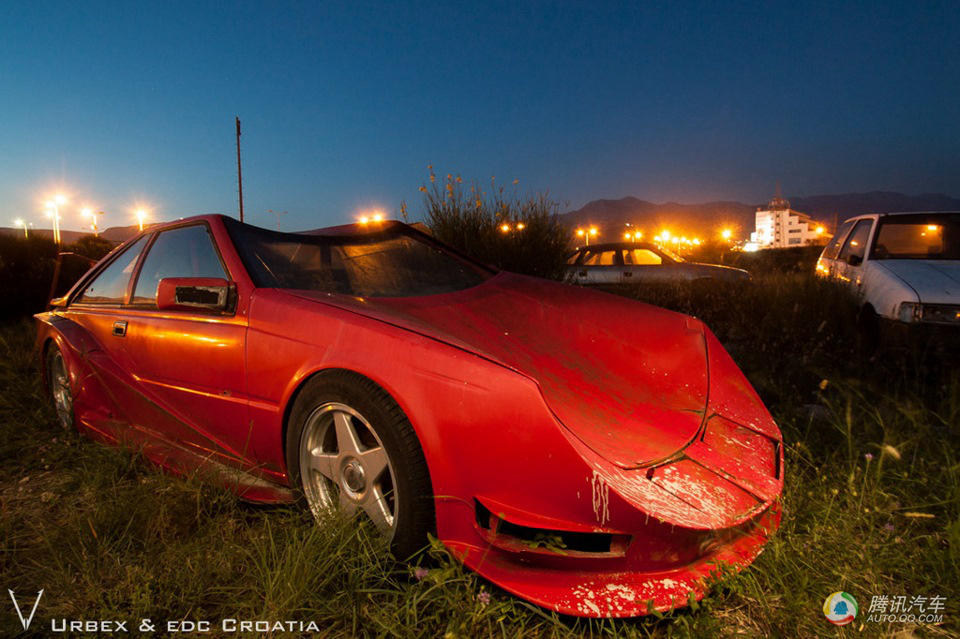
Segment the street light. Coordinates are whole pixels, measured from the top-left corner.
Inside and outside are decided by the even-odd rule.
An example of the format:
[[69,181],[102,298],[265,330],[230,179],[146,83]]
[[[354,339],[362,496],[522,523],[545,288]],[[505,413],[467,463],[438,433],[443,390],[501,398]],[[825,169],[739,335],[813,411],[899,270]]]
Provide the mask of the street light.
[[725,240],[728,241],[731,239],[732,235],[732,231],[729,229],[723,229],[721,233],[721,237]]
[[89,218],[91,223],[91,229],[94,233],[95,237],[99,237],[99,228],[98,217],[104,215],[104,211],[94,212],[90,207],[85,207],[80,211],[84,218]]
[[46,205],[48,210],[47,213],[53,220],[53,231],[55,243],[59,245],[61,241],[59,222],[60,222],[59,206],[64,204],[67,202],[67,198],[61,194],[56,194]]
[[367,224],[371,222],[378,223],[384,221],[384,216],[382,212],[378,211],[373,211],[368,215],[362,215],[358,220],[360,224]]
[[590,240],[591,237],[595,237],[598,235],[598,231],[596,227],[591,227],[588,229],[578,228],[576,231],[577,236],[585,239],[586,246],[589,246]]
[[503,223],[500,227],[501,232],[506,233],[510,232],[511,228],[509,224]]

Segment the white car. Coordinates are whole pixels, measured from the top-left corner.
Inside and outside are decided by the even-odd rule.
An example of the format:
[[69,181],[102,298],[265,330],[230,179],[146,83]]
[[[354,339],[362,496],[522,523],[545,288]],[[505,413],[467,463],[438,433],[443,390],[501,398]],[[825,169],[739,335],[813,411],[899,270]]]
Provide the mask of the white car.
[[868,327],[880,318],[907,323],[939,324],[960,326],[960,212],[919,212],[859,215],[841,224],[831,242],[826,246],[817,262],[816,269],[819,275],[847,283],[857,293],[861,306],[861,322]]

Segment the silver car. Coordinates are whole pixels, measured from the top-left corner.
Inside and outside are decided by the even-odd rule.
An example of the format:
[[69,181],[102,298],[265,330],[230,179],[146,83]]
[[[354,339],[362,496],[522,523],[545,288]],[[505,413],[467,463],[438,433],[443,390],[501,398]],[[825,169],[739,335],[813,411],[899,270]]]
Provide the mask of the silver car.
[[703,280],[740,281],[751,279],[747,270],[719,265],[688,262],[676,254],[652,244],[633,242],[620,242],[580,247],[568,257],[568,276],[574,283],[594,285],[612,285],[657,282],[677,282]]

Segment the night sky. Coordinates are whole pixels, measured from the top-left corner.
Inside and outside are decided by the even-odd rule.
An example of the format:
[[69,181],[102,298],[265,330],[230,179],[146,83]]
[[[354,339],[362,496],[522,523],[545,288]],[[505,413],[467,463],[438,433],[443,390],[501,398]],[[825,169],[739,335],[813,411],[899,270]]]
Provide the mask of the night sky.
[[20,216],[44,227],[43,199],[60,189],[70,196],[64,228],[80,227],[75,209],[84,203],[106,211],[105,226],[127,224],[137,203],[151,209],[156,220],[209,212],[236,213],[235,114],[243,119],[244,191],[248,222],[274,226],[269,209],[289,211],[282,224],[289,230],[346,222],[373,207],[394,215],[403,199],[415,215],[422,209],[418,186],[427,179],[427,165],[471,179],[518,180],[521,191],[546,190],[570,209],[596,198],[632,195],[655,201],[766,200],[779,179],[785,193],[802,195],[873,190],[960,193],[960,2],[692,3],[492,3],[382,5],[345,3],[184,4],[3,2],[0,15],[0,227]]

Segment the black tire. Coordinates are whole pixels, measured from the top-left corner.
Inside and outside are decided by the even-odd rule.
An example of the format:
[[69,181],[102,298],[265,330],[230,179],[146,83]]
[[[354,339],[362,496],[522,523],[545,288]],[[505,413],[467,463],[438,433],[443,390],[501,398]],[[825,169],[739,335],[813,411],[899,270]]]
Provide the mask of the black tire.
[[[427,534],[435,530],[435,515],[430,477],[420,443],[407,417],[390,395],[369,379],[350,371],[337,370],[320,373],[308,380],[296,397],[287,422],[285,445],[286,460],[291,486],[296,490],[301,501],[317,515],[322,504],[317,503],[317,482],[336,487],[339,498],[356,494],[349,490],[347,472],[341,458],[342,472],[335,475],[343,481],[334,481],[317,475],[320,471],[301,473],[301,447],[312,450],[311,443],[318,440],[303,441],[306,429],[308,438],[325,436],[311,434],[321,427],[316,425],[330,407],[348,407],[354,414],[355,433],[361,440],[370,434],[362,434],[360,429],[372,430],[376,440],[369,440],[373,449],[380,444],[388,457],[394,523],[384,534],[388,537],[393,554],[399,559],[406,559],[424,547],[428,541]],[[367,509],[358,502],[354,506],[358,511]],[[363,493],[372,492],[365,487]]]
[[881,340],[880,328],[880,318],[874,310],[872,306],[866,305],[860,308],[857,318],[857,340],[859,348],[862,354],[868,357],[875,355],[879,348]]
[[55,343],[51,343],[46,352],[46,359],[45,364],[48,395],[61,426],[66,430],[73,429],[75,422],[73,398],[69,383],[69,375],[66,363],[59,348]]

